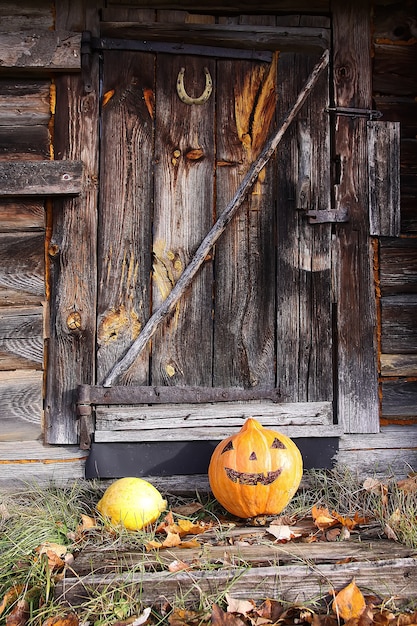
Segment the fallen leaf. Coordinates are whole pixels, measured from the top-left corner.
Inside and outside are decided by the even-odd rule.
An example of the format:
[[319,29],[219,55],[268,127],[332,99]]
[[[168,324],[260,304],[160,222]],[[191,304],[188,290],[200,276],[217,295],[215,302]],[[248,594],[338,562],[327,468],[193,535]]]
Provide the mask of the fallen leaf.
[[202,616],[201,612],[194,611],[186,609],[178,609],[178,608],[171,611],[168,617],[168,623],[172,626],[188,626],[195,623],[200,626],[202,622]]
[[176,572],[190,570],[191,566],[187,563],[180,560],[173,560],[168,566],[168,570],[173,573]]
[[70,611],[69,613],[62,615],[50,617],[43,622],[42,626],[79,626],[79,620],[76,614]]
[[339,616],[346,621],[356,618],[359,618],[366,608],[366,603],[363,594],[357,586],[354,578],[352,582],[339,592],[336,596],[332,604],[333,611]]
[[0,616],[12,603],[16,601],[18,597],[23,590],[25,586],[21,585],[14,585],[10,588],[6,592],[0,605]]
[[211,626],[246,626],[244,621],[238,616],[233,613],[229,613],[222,610],[217,604],[212,604],[211,621]]
[[363,483],[363,487],[366,491],[374,493],[379,493],[381,496],[382,502],[385,506],[388,502],[388,486],[380,481],[376,479],[372,478],[367,478]]
[[143,612],[132,622],[131,622],[130,626],[141,626],[147,622],[152,610],[152,607],[148,607],[143,610]]
[[12,610],[6,618],[6,626],[24,626],[27,622],[30,616],[29,604],[27,600],[23,599],[18,601]]
[[341,531],[339,528],[332,528],[326,532],[326,537],[327,541],[332,542],[338,541],[340,537]]
[[228,594],[226,594],[227,608],[227,613],[238,613],[244,615],[253,611],[256,605],[253,601],[251,601],[234,598]]
[[200,542],[195,539],[191,539],[193,540],[183,541],[182,540],[178,547],[182,549],[189,549],[196,548],[200,548],[201,546]]
[[286,542],[291,540],[302,536],[301,533],[294,531],[290,526],[284,525],[272,525],[267,529],[266,529],[268,533],[274,536],[278,542]]
[[103,97],[102,106],[105,107],[106,105],[113,96],[115,92],[115,91],[113,88],[105,93]]
[[284,606],[278,601],[276,600],[266,599],[260,606],[255,609],[255,612],[261,617],[265,618],[271,622],[275,623],[279,620],[284,610]]
[[163,540],[162,545],[163,547],[168,548],[174,547],[179,545],[180,543],[181,545],[181,539],[178,533],[167,532],[167,537]]
[[192,502],[192,503],[181,505],[172,509],[172,511],[178,515],[181,515],[185,517],[189,517],[202,510],[203,509],[203,505],[197,502]]
[[187,534],[191,534],[195,535],[200,534],[205,532],[213,526],[211,524],[207,524],[203,522],[198,523],[194,523],[188,520],[183,519],[179,519],[177,523],[180,530],[179,534],[182,536]]
[[338,520],[333,516],[329,512],[328,508],[324,507],[318,508],[320,507],[313,506],[312,511],[312,516],[315,524],[320,530],[326,529],[337,524]]
[[394,541],[398,541],[398,538],[395,532],[392,528],[387,522],[384,527],[384,532],[387,538]]

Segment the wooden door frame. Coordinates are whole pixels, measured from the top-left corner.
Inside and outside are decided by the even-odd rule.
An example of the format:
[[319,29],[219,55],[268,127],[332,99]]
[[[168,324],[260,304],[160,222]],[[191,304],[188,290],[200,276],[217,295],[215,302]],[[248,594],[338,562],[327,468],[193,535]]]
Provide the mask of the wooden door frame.
[[[63,76],[57,83],[57,110],[61,112],[56,121],[55,157],[61,159],[82,160],[86,166],[81,197],[63,201],[55,207],[49,247],[51,290],[51,310],[45,410],[46,438],[49,443],[78,443],[79,429],[75,417],[76,392],[79,384],[94,384],[95,352],[96,255],[98,155],[98,65],[94,57],[90,69],[92,80],[87,89],[84,75]],[[373,285],[371,243],[369,239],[366,135],[363,131],[363,120],[338,117],[335,135],[335,152],[342,164],[340,181],[335,193],[336,210],[349,210],[350,223],[335,226],[336,243],[335,252],[337,316],[337,412],[345,432],[377,432],[379,428],[379,409],[377,375],[375,295]],[[336,106],[371,108],[370,13],[369,3],[356,0],[348,6],[341,0],[334,0],[331,5],[333,22],[333,78]],[[57,27],[73,30],[82,21],[85,27],[97,36],[100,28],[98,7],[91,7],[87,15],[57,11]],[[363,316],[363,324],[356,323]]]

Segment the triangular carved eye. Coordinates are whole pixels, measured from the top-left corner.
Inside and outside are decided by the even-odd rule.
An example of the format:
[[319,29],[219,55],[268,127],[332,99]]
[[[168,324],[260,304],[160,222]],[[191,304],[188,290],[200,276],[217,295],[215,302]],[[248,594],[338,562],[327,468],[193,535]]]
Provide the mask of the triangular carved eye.
[[284,449],[287,447],[277,438],[275,438],[271,446],[271,448],[276,449]]
[[249,458],[249,460],[257,460],[257,457],[255,452],[252,452]]
[[233,442],[231,441],[229,441],[225,446],[222,451],[221,454],[222,454],[226,452],[234,449],[233,446]]

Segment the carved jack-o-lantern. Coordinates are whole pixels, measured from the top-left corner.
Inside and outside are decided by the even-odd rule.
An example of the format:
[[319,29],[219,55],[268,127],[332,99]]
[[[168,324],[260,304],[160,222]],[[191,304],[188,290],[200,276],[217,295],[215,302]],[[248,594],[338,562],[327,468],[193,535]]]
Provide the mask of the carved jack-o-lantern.
[[278,514],[285,508],[295,493],[301,481],[303,470],[301,453],[293,441],[288,437],[276,431],[266,429],[255,419],[249,418],[238,433],[222,441],[213,452],[208,471],[210,486],[215,497],[226,510],[239,517],[246,518],[264,514]]

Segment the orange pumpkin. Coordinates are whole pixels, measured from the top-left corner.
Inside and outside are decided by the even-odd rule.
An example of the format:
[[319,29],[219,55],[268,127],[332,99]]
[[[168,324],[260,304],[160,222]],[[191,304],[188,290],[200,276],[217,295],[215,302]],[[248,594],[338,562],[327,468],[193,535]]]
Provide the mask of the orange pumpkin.
[[276,431],[264,428],[257,420],[249,417],[239,432],[220,442],[213,452],[208,469],[209,482],[214,496],[227,511],[241,518],[248,518],[266,514],[278,514],[285,508],[297,490],[302,477],[303,469],[301,453],[293,441],[288,437]]

